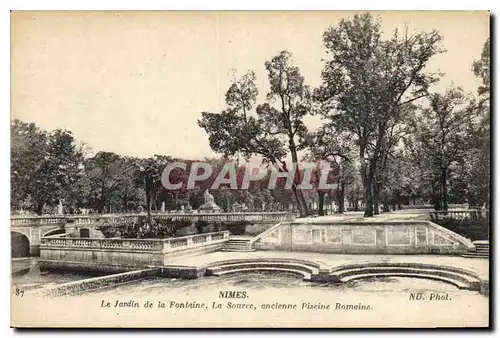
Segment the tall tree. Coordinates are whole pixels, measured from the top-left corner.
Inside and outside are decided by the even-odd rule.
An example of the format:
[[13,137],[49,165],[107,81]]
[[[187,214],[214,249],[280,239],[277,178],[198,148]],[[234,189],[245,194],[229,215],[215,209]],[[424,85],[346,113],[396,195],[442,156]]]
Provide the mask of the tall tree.
[[69,208],[76,209],[77,205],[81,203],[82,197],[80,193],[81,182],[84,176],[84,154],[82,145],[77,143],[72,133],[66,130],[57,129],[50,134],[49,141],[49,152],[48,156],[50,160],[46,162],[46,166],[52,177],[47,178],[51,181],[53,192],[57,203],[59,199],[63,199]]
[[[335,194],[337,198],[337,202],[339,207],[338,212],[343,214],[344,208],[345,192],[348,184],[350,183],[352,174],[352,164],[353,158],[350,150],[353,145],[349,134],[335,128],[334,124],[329,123],[322,126],[315,132],[309,134],[308,139],[309,152],[310,154],[309,159],[327,163],[332,169],[335,168],[335,177],[331,177],[338,185]],[[323,211],[324,197],[332,191],[318,190],[319,206],[319,216],[323,215]],[[318,174],[320,170],[315,170],[315,173]],[[316,178],[317,182],[319,179],[319,174]]]
[[64,130],[58,129],[50,133],[41,130],[33,123],[25,123],[15,119],[11,125],[11,183],[12,195],[11,204],[13,208],[25,207],[39,214],[43,212],[44,206],[52,207],[63,201],[71,207],[75,208],[82,202],[81,183],[83,176],[83,167],[84,153],[82,145],[77,144],[71,132]]
[[475,75],[481,79],[482,83],[478,88],[478,94],[485,100],[489,101],[490,95],[491,72],[490,59],[490,38],[488,38],[484,45],[481,55],[480,59],[473,62],[472,69]]
[[167,164],[173,162],[173,160],[170,156],[158,155],[154,155],[153,157],[141,160],[137,162],[136,170],[136,174],[140,181],[142,181],[145,194],[147,215],[148,223],[151,224],[152,216],[151,218],[151,213],[153,206],[157,209],[156,202],[159,193],[162,189],[162,184],[161,179],[163,170]]
[[125,188],[125,184],[130,185],[131,180],[134,168],[134,164],[117,154],[110,152],[98,152],[96,155],[88,159],[85,165],[87,193],[89,203],[91,207],[95,209],[101,214],[107,206],[109,210],[113,202],[117,202],[121,204],[123,196],[119,196],[120,189]]
[[435,204],[437,210],[448,210],[448,182],[450,178],[450,172],[452,165],[461,162],[471,146],[470,139],[470,122],[473,114],[467,105],[467,96],[461,88],[448,88],[444,94],[436,93],[432,94],[429,98],[429,108],[423,110],[416,135],[416,142],[419,152],[424,155],[423,159],[432,170],[434,186]]
[[323,104],[321,111],[324,118],[330,123],[336,124],[338,128],[352,134],[358,147],[360,163],[360,173],[363,181],[365,202],[365,216],[373,216],[373,184],[381,158],[387,146],[387,133],[391,126],[402,121],[402,108],[412,102],[428,95],[428,87],[439,80],[439,74],[425,72],[426,64],[433,55],[443,52],[440,46],[441,36],[435,31],[401,36],[397,30],[390,39],[383,41],[380,23],[369,14],[357,14],[351,19],[342,19],[337,27],[331,27],[324,33],[323,38],[329,57],[322,72],[322,83],[316,95]]
[[[253,155],[263,156],[264,161],[277,166],[279,170],[287,170],[285,158],[289,153],[293,163],[298,164],[298,152],[306,147],[306,139],[307,129],[303,121],[303,117],[310,112],[310,92],[298,67],[293,65],[290,52],[283,51],[265,63],[268,74],[270,90],[267,96],[267,102],[256,107],[256,116],[249,115],[255,103],[258,93],[255,83],[255,72],[249,72],[239,79],[234,81],[226,94],[227,110],[219,114],[203,112],[202,119],[197,122],[208,134],[211,147],[214,151],[230,156],[241,154],[248,158]],[[292,188],[301,216],[307,215],[307,206],[301,191],[297,187],[297,183],[295,179]]]
[[[269,102],[257,107],[257,113],[264,122],[265,132],[270,135],[276,135],[277,138],[282,138],[287,146],[293,164],[299,165],[297,152],[306,148],[307,144],[307,129],[302,118],[311,113],[312,106],[310,89],[305,83],[304,77],[302,76],[298,67],[293,64],[291,57],[292,55],[287,51],[282,51],[265,64],[268,74],[270,86],[270,92],[266,95]],[[303,215],[307,215],[307,206],[302,191],[293,184],[292,189],[297,199],[299,209]],[[299,173],[296,170],[296,178]]]
[[[48,187],[42,187],[43,181],[36,181],[41,176],[39,173],[48,156],[48,133],[39,129],[34,123],[25,123],[16,119],[11,124],[11,205],[12,209],[25,208],[41,213],[45,201],[49,199],[49,195]],[[37,196],[45,195],[45,198],[36,198]]]
[[478,98],[471,103],[471,107],[476,114],[477,118],[471,138],[474,144],[468,156],[469,160],[467,164],[468,166],[468,197],[470,205],[479,206],[484,205],[490,209],[490,195],[489,195],[491,179],[490,170],[491,134],[490,123],[491,125],[490,112],[490,84],[491,80],[490,53],[490,39],[488,38],[484,45],[480,59],[474,62],[472,68],[474,74],[480,78],[482,82],[477,91]]

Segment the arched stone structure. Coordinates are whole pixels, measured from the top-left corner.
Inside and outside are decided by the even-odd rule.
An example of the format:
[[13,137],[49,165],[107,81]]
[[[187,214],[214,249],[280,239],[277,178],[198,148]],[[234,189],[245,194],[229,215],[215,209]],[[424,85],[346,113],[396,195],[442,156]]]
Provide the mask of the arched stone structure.
[[56,235],[60,234],[64,234],[65,232],[65,230],[61,228],[54,228],[56,229],[52,229],[46,232],[41,235],[42,237]]
[[15,258],[28,257],[30,254],[30,241],[28,237],[24,233],[16,231],[11,231],[11,258]]
[[27,226],[11,227],[11,232],[13,232],[21,234],[28,238],[29,244],[29,256],[39,256],[39,248],[42,236],[48,235],[52,235],[58,233],[65,233],[64,226],[50,224],[48,225],[39,227],[33,226]]

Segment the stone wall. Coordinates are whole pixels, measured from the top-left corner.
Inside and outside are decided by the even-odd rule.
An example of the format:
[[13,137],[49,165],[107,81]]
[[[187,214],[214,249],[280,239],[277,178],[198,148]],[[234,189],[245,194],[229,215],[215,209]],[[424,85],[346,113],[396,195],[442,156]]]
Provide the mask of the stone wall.
[[431,222],[425,221],[398,221],[396,222],[379,222],[375,223],[359,222],[331,223],[284,223],[254,243],[254,248],[261,250],[275,250],[298,251],[355,254],[367,253],[376,254],[429,254],[433,253],[450,254],[457,254],[466,252],[467,248],[474,245],[465,238]]
[[45,289],[31,291],[35,295],[49,297],[65,296],[69,295],[76,294],[118,285],[149,278],[158,275],[158,269],[147,269],[143,270],[138,270],[105,276],[91,278],[84,280],[77,281],[61,284]]
[[229,231],[219,232],[165,239],[110,239],[62,237],[56,238],[43,238],[40,248],[40,264],[42,269],[95,271],[104,272],[117,272],[150,267],[159,267],[167,264],[174,258],[199,254],[220,250],[229,237]]

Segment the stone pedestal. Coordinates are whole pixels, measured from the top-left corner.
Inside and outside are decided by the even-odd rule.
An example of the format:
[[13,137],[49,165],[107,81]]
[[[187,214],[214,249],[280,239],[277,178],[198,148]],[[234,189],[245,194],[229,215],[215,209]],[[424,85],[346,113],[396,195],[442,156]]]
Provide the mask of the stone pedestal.
[[221,208],[214,203],[212,202],[210,203],[206,203],[201,206],[200,206],[198,210],[203,213],[205,212],[209,212],[213,213],[220,212]]
[[207,189],[204,194],[204,198],[205,202],[202,206],[199,207],[199,212],[220,212],[221,208],[215,203],[213,196],[209,193],[208,189]]

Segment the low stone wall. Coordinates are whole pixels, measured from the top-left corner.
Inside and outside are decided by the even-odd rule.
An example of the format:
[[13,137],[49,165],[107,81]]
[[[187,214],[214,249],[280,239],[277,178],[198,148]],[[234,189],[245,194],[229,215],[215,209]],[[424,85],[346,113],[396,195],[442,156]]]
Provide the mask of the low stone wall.
[[354,254],[360,253],[387,254],[460,254],[466,252],[468,247],[473,247],[472,243],[465,238],[433,223],[428,221],[395,221],[393,222],[377,222],[369,223],[365,222],[323,223],[284,223],[255,242],[252,247],[262,250],[278,250]]
[[80,270],[106,272],[128,271],[140,268],[165,266],[173,257],[187,256],[220,250],[229,237],[229,231],[211,233],[166,239],[106,239],[84,238],[53,238],[49,237],[43,238],[40,248],[40,268],[49,269]]
[[44,296],[53,297],[62,296],[102,289],[108,287],[120,285],[153,277],[158,275],[158,269],[146,269],[142,270],[138,270],[99,277],[89,278],[89,279],[72,282],[61,284],[45,289],[31,291],[40,296]]

